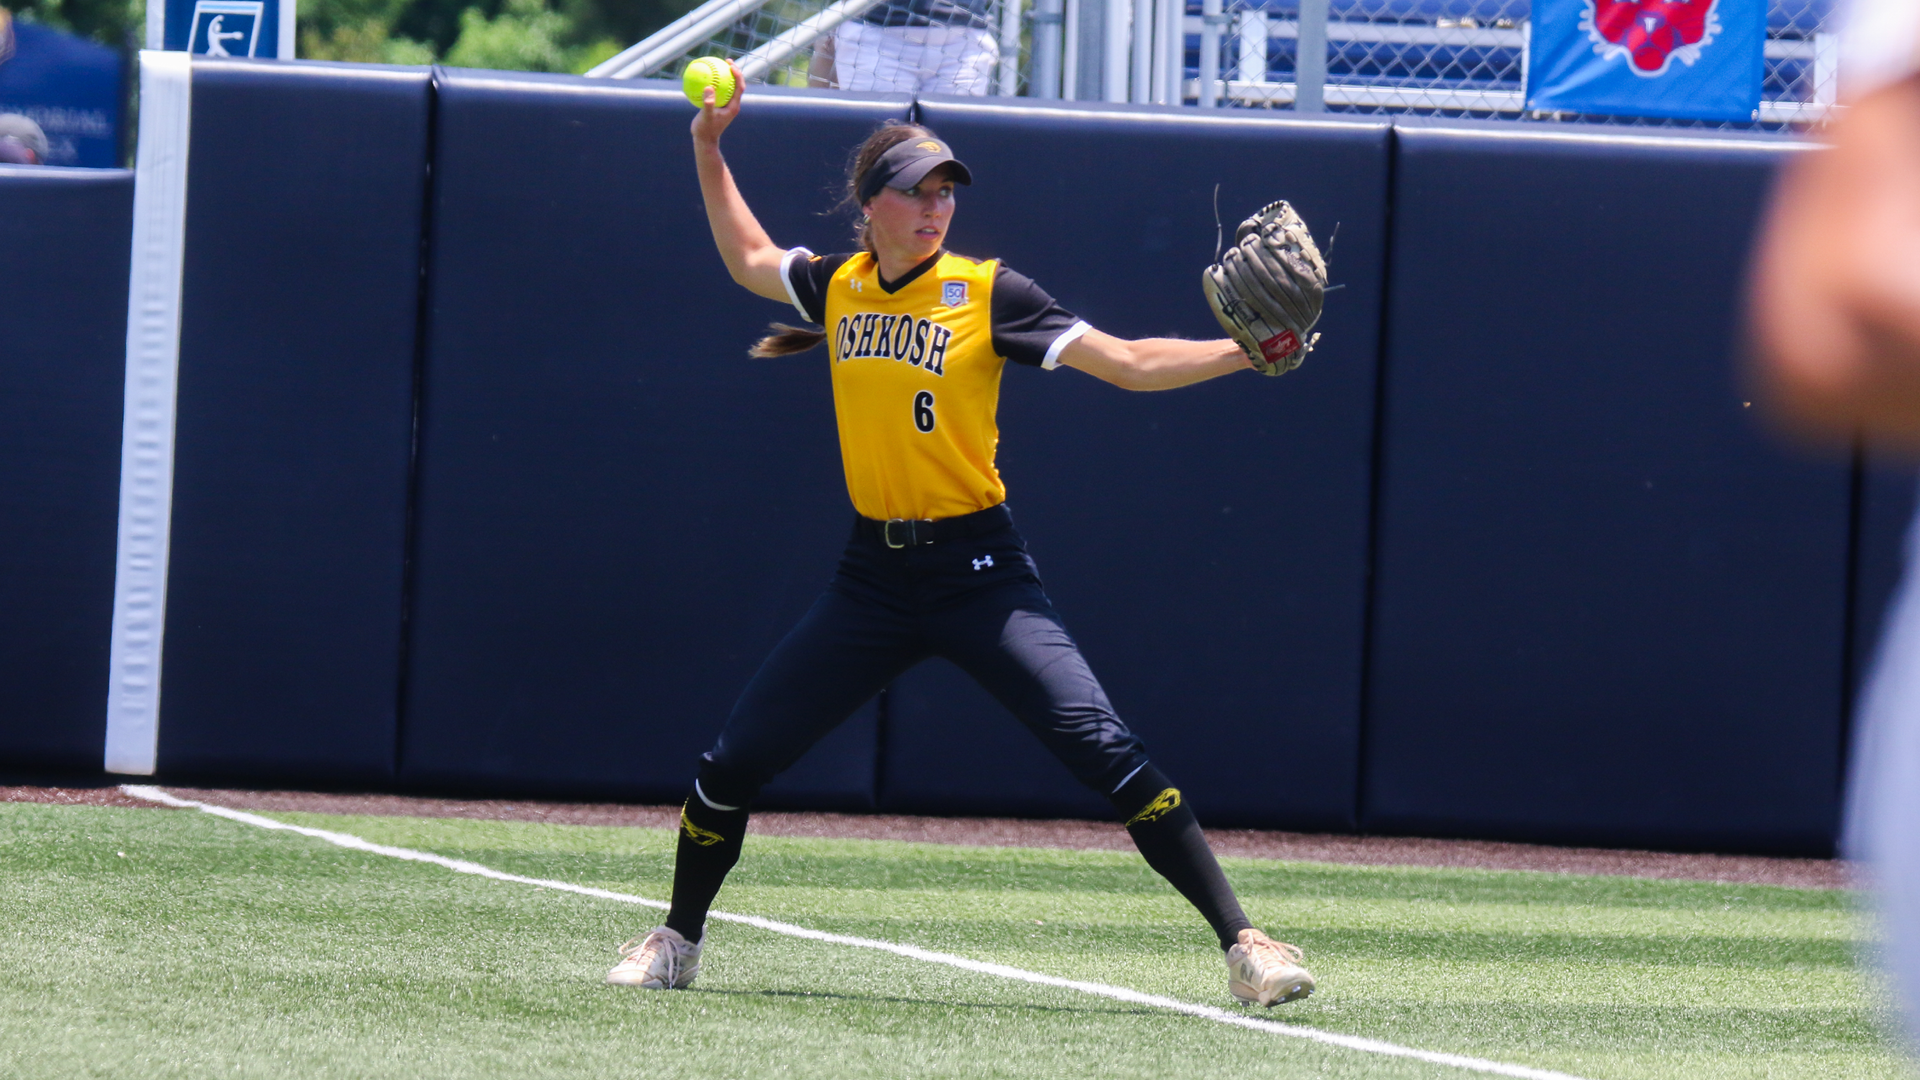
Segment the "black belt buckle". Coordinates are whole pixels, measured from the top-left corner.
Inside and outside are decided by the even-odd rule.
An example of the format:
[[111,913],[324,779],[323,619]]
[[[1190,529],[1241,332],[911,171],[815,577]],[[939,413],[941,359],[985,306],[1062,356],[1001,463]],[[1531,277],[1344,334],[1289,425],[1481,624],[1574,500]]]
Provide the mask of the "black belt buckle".
[[931,542],[931,529],[923,540],[921,533],[921,525],[931,526],[932,523],[906,519],[889,519],[884,522],[882,530],[884,543],[891,549],[899,549]]

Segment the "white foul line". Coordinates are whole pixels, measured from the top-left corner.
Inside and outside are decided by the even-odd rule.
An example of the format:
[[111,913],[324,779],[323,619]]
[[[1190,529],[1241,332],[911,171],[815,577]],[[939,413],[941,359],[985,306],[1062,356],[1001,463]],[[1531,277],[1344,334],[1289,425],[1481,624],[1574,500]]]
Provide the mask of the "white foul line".
[[[755,916],[712,912],[710,918],[799,938],[878,951],[1001,978],[1076,991],[1113,1000],[1156,1008],[1235,1026],[1384,1056],[1406,1058],[1475,1072],[1533,1080],[1582,1080],[1570,1074],[1454,1054],[1415,1049],[1381,1041],[1260,1019],[1216,1007],[1187,1002],[1110,985],[1072,980],[902,944],[830,933]],[[124,794],[174,807],[193,809],[260,828],[293,832],[345,848],[440,866],[449,870],[505,882],[524,884],[657,909],[667,909],[669,904],[643,897],[555,880],[533,878],[499,871],[479,864],[420,851],[374,843],[353,835],[293,825],[254,814],[176,797],[150,785],[121,785]]]

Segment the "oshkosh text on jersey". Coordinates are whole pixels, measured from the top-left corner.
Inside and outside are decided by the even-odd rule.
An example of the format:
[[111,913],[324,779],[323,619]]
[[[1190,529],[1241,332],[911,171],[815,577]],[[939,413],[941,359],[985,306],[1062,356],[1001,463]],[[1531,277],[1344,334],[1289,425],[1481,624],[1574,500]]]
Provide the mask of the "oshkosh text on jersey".
[[944,376],[944,359],[952,331],[927,318],[915,318],[909,315],[859,313],[842,317],[837,324],[835,355],[841,361],[857,358],[884,358],[898,360],[924,369],[937,376]]

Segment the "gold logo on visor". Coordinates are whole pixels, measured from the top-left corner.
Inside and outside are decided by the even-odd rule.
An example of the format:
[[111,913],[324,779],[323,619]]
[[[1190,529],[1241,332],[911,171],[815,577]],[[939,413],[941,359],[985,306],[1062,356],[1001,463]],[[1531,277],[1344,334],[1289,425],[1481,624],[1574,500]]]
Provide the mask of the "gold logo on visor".
[[916,144],[917,148],[935,153],[939,153],[943,152],[943,148],[939,143],[932,141],[923,141]]

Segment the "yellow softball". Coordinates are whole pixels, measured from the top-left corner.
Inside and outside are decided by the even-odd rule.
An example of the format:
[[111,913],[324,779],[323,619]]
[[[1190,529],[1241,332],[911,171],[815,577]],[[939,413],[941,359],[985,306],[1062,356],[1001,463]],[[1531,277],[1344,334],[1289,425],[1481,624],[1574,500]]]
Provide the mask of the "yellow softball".
[[735,82],[731,69],[725,60],[717,57],[701,57],[689,63],[683,75],[683,85],[685,93],[690,102],[697,106],[704,105],[703,93],[709,86],[715,90],[715,107],[725,107],[735,94]]

